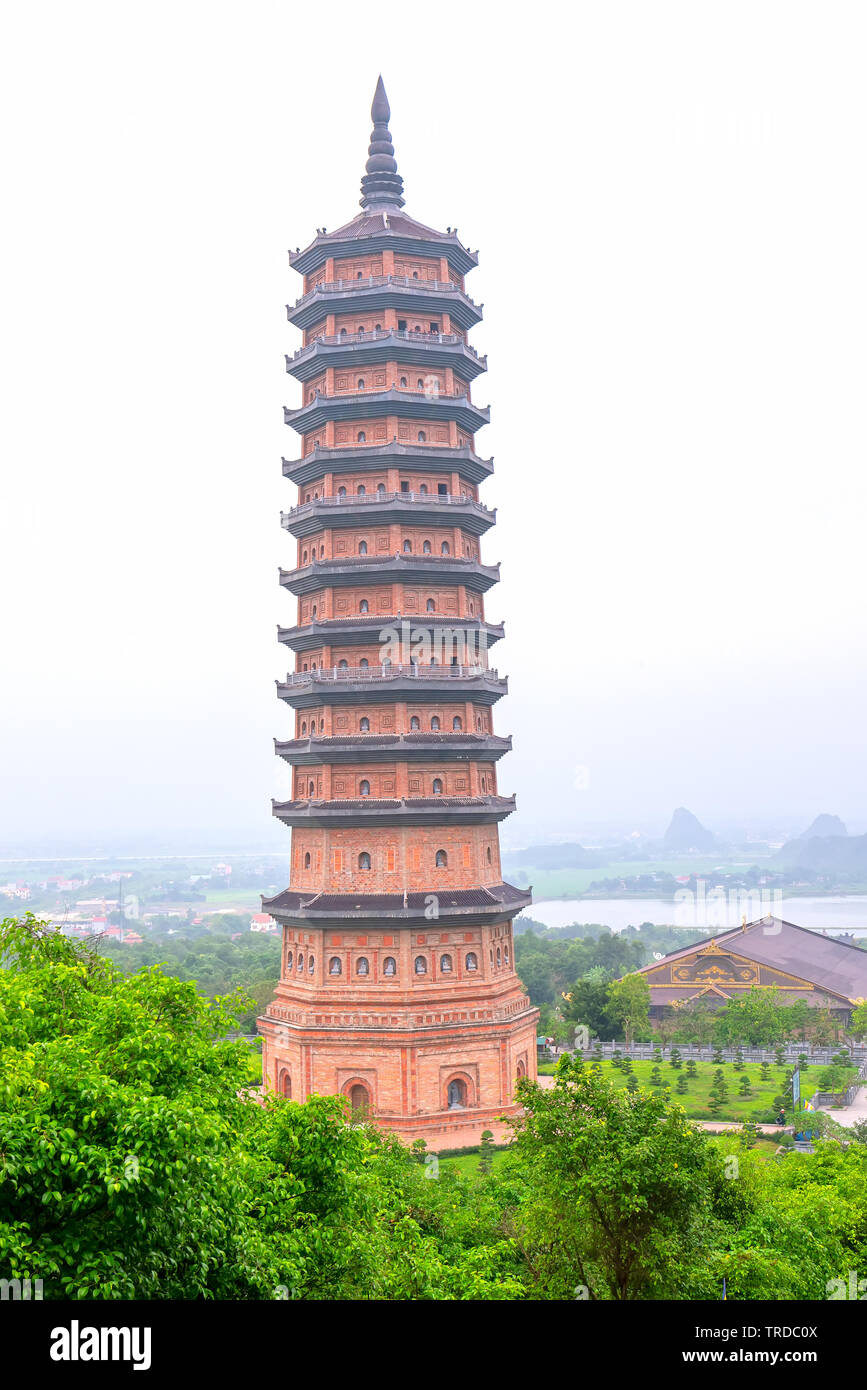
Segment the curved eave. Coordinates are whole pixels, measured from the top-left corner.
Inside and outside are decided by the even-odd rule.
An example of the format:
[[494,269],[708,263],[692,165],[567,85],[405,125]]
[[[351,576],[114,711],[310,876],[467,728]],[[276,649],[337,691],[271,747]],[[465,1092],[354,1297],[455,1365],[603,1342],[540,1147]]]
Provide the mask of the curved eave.
[[428,702],[432,699],[445,700],[461,697],[482,705],[492,705],[508,693],[508,679],[489,671],[471,675],[451,676],[447,674],[449,668],[443,668],[443,676],[418,678],[402,673],[364,679],[353,677],[345,679],[323,678],[320,671],[295,674],[293,679],[276,683],[278,697],[293,708],[302,709],[324,705],[362,704],[404,701],[408,703]]
[[411,762],[497,761],[512,749],[511,738],[492,735],[422,733],[398,735],[354,735],[350,738],[326,737],[303,738],[285,741],[274,740],[275,754],[293,766],[316,766],[334,764],[363,764]]
[[[330,647],[351,646],[370,641],[372,636],[377,638],[385,628],[392,628],[407,621],[407,647],[413,642],[412,634],[416,624],[395,615],[378,615],[366,619],[361,616],[344,619],[326,620],[285,628],[278,625],[278,641],[296,652],[309,651],[326,645]],[[465,634],[471,638],[476,651],[485,650],[504,637],[504,624],[479,623],[476,619],[450,618],[446,615],[425,614],[420,616],[419,622],[424,632],[446,629],[451,633]]]
[[293,305],[286,305],[288,321],[301,330],[310,327],[330,313],[368,312],[390,308],[405,309],[409,316],[414,312],[420,315],[448,313],[451,320],[465,331],[481,322],[483,306],[477,305],[455,285],[434,290],[429,283],[420,280],[417,284],[385,283],[381,285],[355,287],[349,284],[345,289],[323,291],[320,287],[312,290]]
[[343,342],[329,343],[317,339],[291,356],[286,355],[286,372],[302,382],[309,380],[327,368],[353,367],[397,360],[409,366],[415,365],[426,371],[433,366],[444,368],[460,363],[460,375],[471,381],[487,370],[487,360],[474,352],[458,337],[452,343],[442,341],[443,335],[407,335],[396,330],[386,330]]
[[[324,895],[288,889],[270,899],[262,898],[262,909],[286,925],[306,922],[328,924],[353,920],[362,921],[384,919],[410,927],[429,922],[430,894],[407,893],[406,906],[402,895],[368,895],[362,894]],[[510,919],[532,904],[532,893],[503,882],[494,890],[482,889],[451,892],[434,889],[438,900],[439,922],[455,920],[470,924],[474,921],[488,921],[491,917]]]
[[[297,597],[330,587],[371,586],[400,582],[415,584],[440,584],[462,586],[474,592],[485,593],[499,580],[499,565],[489,566],[476,561],[462,561],[457,557],[431,557],[427,565],[423,557],[408,555],[397,555],[390,557],[356,557],[354,561],[318,561],[290,571],[279,569],[279,584]],[[419,615],[420,622],[425,615]]]
[[301,434],[323,428],[330,421],[380,418],[391,414],[401,418],[455,421],[459,427],[473,434],[490,421],[490,407],[477,407],[465,396],[427,396],[422,393],[390,389],[379,392],[350,393],[330,396],[317,395],[314,401],[294,410],[284,407],[284,422]]
[[289,266],[302,275],[310,274],[325,265],[328,259],[350,258],[390,250],[403,254],[438,259],[444,255],[449,263],[461,276],[467,274],[478,265],[478,255],[463,246],[454,234],[428,238],[380,230],[367,235],[341,238],[339,231],[331,235],[317,236],[307,247],[295,252],[289,252]]
[[398,493],[379,500],[356,501],[351,497],[342,502],[322,498],[297,506],[287,513],[281,513],[281,527],[299,540],[326,528],[357,527],[360,523],[378,526],[400,521],[412,526],[437,527],[455,524],[471,535],[480,536],[496,524],[496,509],[490,509],[469,499],[465,503],[449,498],[440,503],[434,493],[426,499],[410,500]]
[[515,796],[467,798],[446,797],[391,799],[354,799],[327,801],[323,800],[272,802],[272,814],[286,825],[325,828],[336,826],[408,826],[495,824],[503,820],[515,810]]
[[335,474],[365,472],[380,472],[390,464],[435,473],[449,474],[453,472],[475,484],[481,483],[493,473],[493,458],[486,460],[479,457],[470,446],[431,446],[426,444],[406,445],[394,440],[383,445],[363,445],[348,447],[316,446],[302,458],[292,460],[282,459],[282,474],[300,487],[314,482],[328,472]]

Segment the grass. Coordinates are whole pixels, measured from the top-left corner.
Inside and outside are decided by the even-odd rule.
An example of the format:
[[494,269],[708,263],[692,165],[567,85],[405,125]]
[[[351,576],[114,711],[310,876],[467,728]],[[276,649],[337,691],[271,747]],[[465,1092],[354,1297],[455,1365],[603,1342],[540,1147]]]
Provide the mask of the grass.
[[[464,1177],[479,1175],[479,1151],[460,1155],[452,1157],[444,1156],[440,1158],[440,1166],[451,1165]],[[495,1173],[501,1168],[508,1152],[505,1148],[494,1149],[492,1156],[492,1164],[491,1171]]]
[[[645,874],[664,873],[677,877],[692,873],[710,877],[717,868],[728,872],[732,866],[720,863],[719,857],[684,857],[679,859],[629,862],[619,861],[594,868],[578,868],[548,869],[521,865],[521,869],[527,876],[527,883],[532,884],[534,897],[537,901],[560,898],[572,898],[587,891],[591,883],[607,879],[623,879]],[[662,884],[642,889],[636,896],[653,898],[666,896]],[[576,921],[593,922],[592,899],[588,899]],[[618,896],[615,890],[599,894],[603,897]],[[510,871],[511,881],[515,881],[516,868]],[[532,907],[527,910],[527,915],[532,917]],[[676,906],[672,902],[672,914]]]
[[[773,1122],[778,1114],[773,1105],[775,1097],[784,1093],[786,1070],[770,1063],[768,1081],[761,1081],[761,1063],[745,1063],[741,1071],[736,1071],[732,1062],[725,1062],[721,1067],[728,1089],[728,1098],[715,1114],[710,1107],[710,1092],[717,1067],[710,1061],[696,1062],[696,1076],[688,1079],[688,1091],[681,1096],[676,1090],[678,1076],[686,1073],[686,1061],[678,1073],[667,1060],[658,1065],[663,1078],[663,1087],[657,1088],[650,1085],[650,1073],[657,1064],[651,1061],[636,1060],[631,1064],[640,1089],[648,1091],[670,1087],[671,1099],[682,1105],[689,1118],[713,1121],[734,1121],[753,1120],[763,1124]],[[818,1088],[819,1067],[801,1072],[801,1100],[809,1100]],[[600,1063],[603,1077],[618,1090],[624,1089],[628,1078],[607,1059]],[[741,1077],[745,1074],[749,1077],[752,1095],[742,1098],[738,1093]],[[847,1068],[847,1086],[857,1077],[857,1068]]]

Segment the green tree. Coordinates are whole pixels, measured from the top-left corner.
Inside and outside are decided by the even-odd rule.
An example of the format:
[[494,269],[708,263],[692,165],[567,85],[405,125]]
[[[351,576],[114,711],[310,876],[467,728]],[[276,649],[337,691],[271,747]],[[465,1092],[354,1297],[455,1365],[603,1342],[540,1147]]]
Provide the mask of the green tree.
[[631,1045],[632,1040],[649,1032],[649,1016],[650,992],[646,976],[636,973],[632,973],[612,982],[609,988],[605,1013],[614,1025],[623,1028],[627,1046]]
[[687,1121],[680,1107],[666,1105],[662,1097],[641,1092],[629,1097],[564,1060],[552,1090],[543,1090],[533,1082],[518,1083],[524,1114],[516,1123],[516,1155],[533,1182],[515,1218],[539,1297],[573,1298],[576,1284],[586,1286],[590,1299],[620,1299],[684,1297],[684,1289],[706,1284],[704,1250],[713,1191],[723,1183],[721,1159]]
[[492,1133],[488,1128],[482,1131],[480,1138],[479,1158],[478,1169],[479,1173],[488,1173],[491,1171],[494,1148],[494,1137]]

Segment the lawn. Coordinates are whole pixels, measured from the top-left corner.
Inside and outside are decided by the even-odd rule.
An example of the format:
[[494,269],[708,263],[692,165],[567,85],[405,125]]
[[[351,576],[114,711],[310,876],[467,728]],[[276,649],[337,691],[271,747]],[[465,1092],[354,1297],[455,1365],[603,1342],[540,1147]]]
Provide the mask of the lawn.
[[[444,1155],[440,1156],[440,1166],[451,1165],[463,1176],[474,1176],[478,1174],[479,1152],[475,1151],[470,1153],[453,1156]],[[505,1148],[494,1149],[492,1156],[492,1166],[491,1171],[496,1173],[501,1167],[509,1151]]]
[[[686,1074],[686,1061],[678,1073],[666,1059],[659,1066],[665,1088],[670,1088],[671,1099],[682,1105],[689,1118],[701,1120],[774,1122],[777,1114],[773,1107],[774,1099],[784,1091],[787,1070],[770,1063],[768,1081],[761,1081],[761,1063],[745,1063],[739,1072],[732,1062],[725,1062],[721,1068],[728,1090],[728,1097],[716,1114],[710,1109],[710,1092],[717,1067],[710,1061],[696,1061],[696,1076],[687,1080],[688,1090],[683,1096],[676,1091],[678,1076]],[[600,1063],[603,1077],[619,1091],[627,1085],[627,1076],[608,1059]],[[649,1080],[651,1072],[657,1064],[651,1061],[635,1060],[631,1066],[641,1090],[653,1090]],[[801,1100],[809,1100],[817,1089],[820,1067],[801,1071]],[[752,1095],[744,1098],[738,1094],[741,1078],[745,1073],[749,1078]],[[847,1068],[846,1086],[857,1078],[857,1068]]]
[[[595,868],[582,867],[551,869],[529,866],[511,869],[506,875],[512,881],[517,881],[516,875],[520,872],[526,873],[526,883],[532,884],[534,898],[537,902],[548,899],[573,898],[587,891],[591,883],[607,879],[631,878],[643,874],[664,873],[678,876],[692,873],[712,877],[714,870],[729,871],[733,865],[721,864],[718,857],[686,856],[669,860],[643,861],[618,861]],[[588,899],[576,913],[576,921],[592,923],[594,919],[592,907],[593,899]],[[646,899],[664,896],[662,885],[643,888],[639,896]],[[612,896],[612,892],[605,892],[599,895],[606,898]],[[676,905],[672,901],[672,925]],[[532,907],[527,910],[527,915],[532,917]],[[614,890],[613,896],[620,896]]]

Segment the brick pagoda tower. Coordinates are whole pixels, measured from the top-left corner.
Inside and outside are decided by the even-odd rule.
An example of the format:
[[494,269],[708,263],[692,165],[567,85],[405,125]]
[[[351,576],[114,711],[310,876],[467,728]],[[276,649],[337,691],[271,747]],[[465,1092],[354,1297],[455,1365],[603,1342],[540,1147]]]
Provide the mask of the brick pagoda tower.
[[291,887],[262,905],[283,926],[282,971],[274,1000],[261,1020],[266,1085],[294,1099],[336,1092],[405,1138],[442,1134],[512,1112],[515,1079],[535,1073],[537,1015],[515,974],[511,923],[531,896],[502,881],[497,824],[514,809],[515,798],[498,794],[497,763],[512,741],[493,732],[492,709],[508,685],[488,664],[487,650],[504,632],[485,618],[485,595],[498,579],[498,567],[482,562],[479,539],[496,521],[477,493],[493,466],[475,452],[475,434],[490,414],[472,401],[472,383],[486,365],[467,340],[482,311],[464,291],[464,276],[478,263],[452,230],[437,232],[407,217],[388,124],[390,110],[380,77],[371,112],[374,122],[358,217],[290,256],[290,265],[304,276],[303,296],[286,312],[304,338],[286,370],[302,383],[303,404],[284,416],[301,438],[300,458],[283,461],[283,473],[300,491],[281,523],[298,544],[294,568],[280,572],[280,584],[298,599],[296,624],[277,632],[296,660],[278,694],[294,711],[294,737],[274,746],[293,769],[292,801],[274,804],[274,814],[292,829]]

